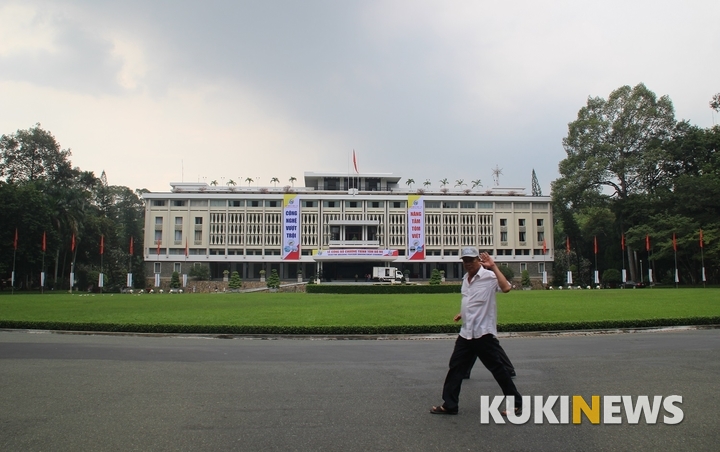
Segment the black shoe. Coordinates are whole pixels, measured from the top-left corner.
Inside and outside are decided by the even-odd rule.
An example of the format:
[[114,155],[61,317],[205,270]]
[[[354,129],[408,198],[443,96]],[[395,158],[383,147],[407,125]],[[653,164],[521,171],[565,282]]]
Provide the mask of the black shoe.
[[516,377],[516,373],[515,370],[510,370],[509,373],[511,378],[514,379]]

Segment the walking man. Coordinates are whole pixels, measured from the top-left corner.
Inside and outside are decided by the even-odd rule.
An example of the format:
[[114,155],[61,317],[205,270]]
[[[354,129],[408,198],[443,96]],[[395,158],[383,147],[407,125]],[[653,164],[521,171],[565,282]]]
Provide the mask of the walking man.
[[439,406],[433,406],[431,410],[433,414],[458,414],[459,396],[463,378],[475,359],[479,358],[483,364],[492,374],[506,396],[514,396],[516,414],[520,414],[522,409],[522,399],[513,382],[510,373],[503,363],[501,356],[501,349],[497,336],[497,318],[496,291],[507,293],[511,290],[511,285],[500,271],[492,258],[486,253],[479,254],[475,247],[462,248],[461,256],[466,273],[462,283],[462,293],[461,312],[454,317],[454,321],[464,320],[449,363],[449,369],[444,383],[442,396],[444,403]]

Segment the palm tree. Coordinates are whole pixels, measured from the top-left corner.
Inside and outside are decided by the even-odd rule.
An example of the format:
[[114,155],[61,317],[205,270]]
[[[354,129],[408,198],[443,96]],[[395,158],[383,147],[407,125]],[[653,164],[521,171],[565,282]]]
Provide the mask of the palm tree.
[[448,179],[446,178],[443,179],[439,181],[441,183],[441,187],[443,187],[447,185],[448,183]]
[[458,179],[460,180],[456,180],[456,184],[455,187],[462,187],[468,185],[466,184],[465,184],[463,179]]
[[426,179],[426,181],[422,183],[425,187],[429,187],[431,184],[430,180],[428,179]]
[[279,182],[279,179],[276,177],[272,177],[274,178],[271,178],[270,182],[274,183],[275,188],[276,187],[278,182]]
[[249,177],[248,176],[245,180],[248,184],[249,187],[250,185],[250,184],[254,182],[254,179],[253,179]]
[[409,178],[409,179],[406,180],[406,186],[407,184],[410,188],[410,186],[415,183],[414,179]]
[[212,180],[214,181],[211,181],[210,185],[213,186],[217,186],[218,184],[217,180]]
[[289,180],[291,183],[294,188],[294,182],[298,179],[293,176],[292,175],[289,179]]
[[476,179],[478,180],[473,180],[472,183],[473,184],[472,187],[473,189],[479,186],[481,187],[482,186],[481,179]]
[[227,185],[229,186],[233,186],[233,188],[236,184],[237,183],[233,180],[231,179],[229,181],[228,179]]

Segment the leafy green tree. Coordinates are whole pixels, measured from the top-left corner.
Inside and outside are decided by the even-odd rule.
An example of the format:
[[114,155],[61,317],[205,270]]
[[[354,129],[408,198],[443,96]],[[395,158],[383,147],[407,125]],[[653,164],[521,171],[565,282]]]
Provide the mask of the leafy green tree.
[[174,271],[171,276],[170,287],[174,289],[176,289],[180,287],[180,279],[178,271]]
[[529,287],[531,286],[531,282],[528,270],[523,270],[521,273],[521,285],[524,287]]
[[206,265],[193,265],[188,273],[188,275],[196,280],[201,281],[205,281],[210,279],[210,268]]
[[610,269],[606,269],[602,274],[601,282],[605,285],[612,287],[616,287],[618,285],[622,282],[621,272],[616,269],[612,268]]
[[712,98],[710,102],[710,108],[718,112],[720,112],[720,93],[716,93]]
[[41,179],[56,181],[64,178],[73,171],[69,160],[70,150],[61,150],[54,136],[49,132],[42,129],[39,123],[32,128],[25,130],[19,130],[13,135],[1,135],[0,140],[0,177],[4,177],[9,183],[35,181]]
[[442,277],[440,272],[438,268],[434,268],[431,273],[431,276],[429,282],[430,285],[440,285],[442,281]]
[[237,271],[233,271],[231,275],[230,279],[228,283],[229,288],[232,289],[236,290],[241,288],[242,286],[242,281]]
[[509,266],[502,264],[497,266],[499,267],[498,268],[508,281],[512,281],[515,275],[513,270]]
[[276,269],[272,269],[269,277],[267,278],[266,283],[268,288],[273,289],[278,289],[280,286],[280,279],[278,273]]

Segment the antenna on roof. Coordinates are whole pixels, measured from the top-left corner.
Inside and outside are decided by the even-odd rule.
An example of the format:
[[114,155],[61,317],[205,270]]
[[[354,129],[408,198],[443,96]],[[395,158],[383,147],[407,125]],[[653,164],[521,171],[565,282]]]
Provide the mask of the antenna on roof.
[[498,167],[498,165],[496,165],[496,167],[492,170],[494,183],[495,183],[495,186],[499,186],[500,182],[499,181],[499,176],[503,174],[502,171],[502,169]]

